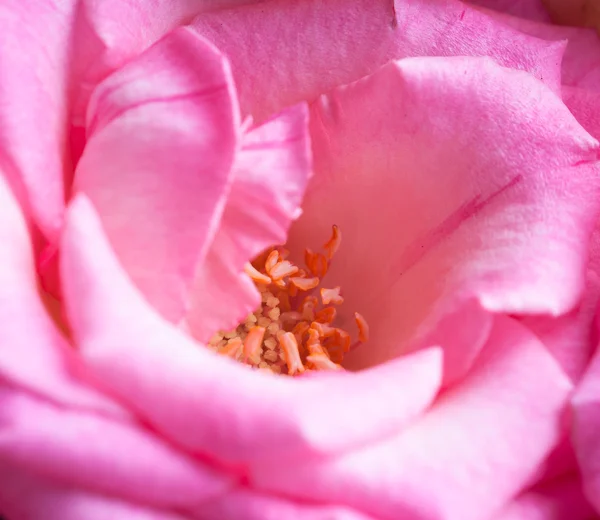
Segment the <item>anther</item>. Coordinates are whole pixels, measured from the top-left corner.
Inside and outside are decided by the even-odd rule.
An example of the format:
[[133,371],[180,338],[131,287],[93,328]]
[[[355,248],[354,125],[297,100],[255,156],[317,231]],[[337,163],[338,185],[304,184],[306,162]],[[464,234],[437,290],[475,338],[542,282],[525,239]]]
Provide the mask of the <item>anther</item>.
[[264,337],[265,333],[265,327],[256,326],[251,328],[246,337],[243,345],[244,349],[244,355],[247,361],[249,359],[254,362],[257,356],[261,350]]
[[332,235],[330,239],[324,244],[324,247],[327,251],[327,256],[330,261],[338,250],[341,244],[341,231],[337,225],[332,225]]
[[355,311],[355,321],[357,325],[359,332],[359,340],[364,343],[368,341],[369,337],[369,329],[368,324],[362,315]]
[[332,289],[321,288],[320,292],[322,301],[325,306],[331,303],[336,304],[334,305],[339,305],[343,303],[344,299],[340,294],[340,287],[336,287]]
[[297,372],[304,372],[304,367],[301,360],[298,348],[298,344],[295,337],[290,331],[282,334],[279,338],[284,354],[286,363],[288,367],[288,374],[293,375]]
[[307,356],[307,361],[313,365],[320,370],[341,370],[341,366],[335,363],[324,354],[318,354],[312,355]]
[[245,273],[256,283],[267,284],[267,285],[271,283],[271,278],[268,276],[260,272],[251,264],[247,263],[244,268]]
[[316,313],[315,317],[315,321],[320,323],[324,323],[329,324],[333,322],[336,316],[337,312],[335,307],[325,307]]
[[316,277],[310,278],[290,277],[289,281],[300,290],[305,291],[316,288],[319,284],[319,278]]

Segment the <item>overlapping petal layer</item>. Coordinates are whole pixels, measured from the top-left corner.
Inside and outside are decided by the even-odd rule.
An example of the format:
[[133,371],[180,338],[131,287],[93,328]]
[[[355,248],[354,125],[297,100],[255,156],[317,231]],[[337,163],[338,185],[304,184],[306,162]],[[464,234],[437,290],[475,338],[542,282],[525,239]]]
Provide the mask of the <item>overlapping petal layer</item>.
[[[441,376],[441,359],[438,349],[431,349],[358,374],[338,373],[303,379],[268,377],[215,354],[195,343],[161,319],[139,296],[126,277],[109,248],[90,203],[81,197],[71,208],[64,240],[62,269],[68,314],[81,355],[92,372],[103,381],[111,391],[145,418],[163,435],[190,450],[231,462],[268,459],[281,460],[340,451],[392,432],[419,416],[433,400],[439,387]],[[403,381],[408,391],[397,394],[398,380]]]
[[573,398],[573,415],[574,419],[573,430],[573,440],[583,478],[584,486],[588,499],[600,512],[600,440],[598,433],[600,426],[600,355],[597,351],[595,356],[588,369]]
[[169,320],[177,322],[183,318],[189,306],[190,292],[197,264],[202,261],[217,230],[231,184],[231,169],[238,146],[239,115],[227,64],[219,52],[187,28],[175,31],[107,79],[94,92],[88,114],[88,141],[76,172],[74,191],[85,193],[96,207],[112,245],[128,273],[150,302]]
[[446,377],[450,380],[464,372],[485,340],[491,319],[487,312],[559,315],[575,307],[584,289],[585,260],[597,204],[598,173],[594,164],[597,142],[584,131],[562,103],[548,88],[524,73],[503,68],[490,61],[472,58],[437,59],[425,58],[394,62],[373,76],[321,98],[311,112],[316,174],[304,203],[304,215],[292,229],[290,244],[302,247],[309,236],[322,235],[333,221],[345,231],[340,257],[352,258],[352,262],[332,264],[326,283],[343,286],[346,306],[360,311],[371,324],[371,346],[355,350],[348,366],[361,367],[379,363],[422,344],[440,344],[445,348]]
[[266,9],[259,3],[219,12],[201,14],[193,23],[194,28],[217,45],[231,61],[243,112],[252,114],[260,120],[288,105],[304,100],[310,100],[338,85],[350,82],[375,71],[391,59],[423,55],[468,55],[493,57],[506,66],[530,71],[558,92],[560,83],[559,65],[563,47],[560,43],[550,43],[530,37],[500,24],[472,7],[454,0],[435,0],[413,2],[357,0],[337,0],[292,2],[287,0],[272,0]]
[[[444,394],[427,414],[401,433],[348,454],[323,460],[298,463],[292,468],[274,464],[255,467],[250,480],[256,488],[302,499],[345,504],[382,519],[442,518],[446,520],[478,520],[488,517],[520,491],[559,440],[562,416],[571,386],[545,348],[526,328],[506,317],[497,317],[488,343],[476,365],[463,382]],[[531,377],[531,367],[535,367],[535,377]]]
[[0,19],[2,23],[2,37],[0,43],[0,107],[0,167],[11,182],[21,200],[47,238],[56,240],[61,226],[64,207],[64,174],[70,166],[68,159],[68,122],[69,100],[68,95],[72,48],[71,43],[76,1],[28,3],[17,0],[8,0],[0,5]]
[[243,271],[244,265],[273,244],[285,244],[290,223],[300,215],[302,199],[312,172],[306,105],[298,105],[287,110],[243,136],[242,146],[234,162],[232,175],[233,183],[217,233],[204,260],[199,265],[195,275],[191,306],[187,316],[187,323],[192,334],[202,342],[206,342],[216,331],[234,328],[259,305],[260,297],[253,283]]
[[3,267],[0,271],[0,320],[2,324],[0,330],[0,379],[35,394],[40,394],[55,402],[75,408],[82,408],[120,417],[129,416],[125,410],[79,379],[82,367],[74,351],[70,349],[65,338],[58,331],[42,302],[35,277],[30,239],[23,215],[4,179],[0,177],[0,261]]

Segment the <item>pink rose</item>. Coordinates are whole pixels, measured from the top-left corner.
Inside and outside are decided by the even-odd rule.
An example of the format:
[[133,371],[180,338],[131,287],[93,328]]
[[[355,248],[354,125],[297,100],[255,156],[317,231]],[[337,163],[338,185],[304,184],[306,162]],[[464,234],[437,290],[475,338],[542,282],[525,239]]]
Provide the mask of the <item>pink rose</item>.
[[[450,0],[272,0],[261,2],[162,0],[8,1],[0,5],[0,215],[0,509],[8,520],[30,519],[479,520],[590,518],[597,503],[599,451],[591,433],[599,421],[598,361],[590,365],[597,279],[588,258],[599,205],[594,60],[577,52],[596,37],[581,29],[565,29]],[[548,16],[536,7],[530,16]]]

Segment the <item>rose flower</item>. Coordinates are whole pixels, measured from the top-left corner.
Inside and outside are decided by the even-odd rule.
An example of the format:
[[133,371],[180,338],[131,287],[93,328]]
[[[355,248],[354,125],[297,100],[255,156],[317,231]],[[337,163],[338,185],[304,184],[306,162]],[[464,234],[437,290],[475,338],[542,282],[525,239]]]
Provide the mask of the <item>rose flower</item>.
[[590,122],[563,98],[580,63],[565,52],[565,40],[525,30],[523,20],[456,1],[331,0],[243,2],[192,2],[184,0],[85,0],[24,2],[11,0],[0,5],[0,171],[0,322],[0,510],[8,520],[182,519],[505,520],[512,518],[552,518],[552,511],[567,511],[570,518],[588,520],[594,512],[582,488],[571,442],[572,426],[592,416],[571,412],[571,398],[592,355],[586,344],[570,357],[571,343],[591,330],[589,249],[598,214],[598,142]]

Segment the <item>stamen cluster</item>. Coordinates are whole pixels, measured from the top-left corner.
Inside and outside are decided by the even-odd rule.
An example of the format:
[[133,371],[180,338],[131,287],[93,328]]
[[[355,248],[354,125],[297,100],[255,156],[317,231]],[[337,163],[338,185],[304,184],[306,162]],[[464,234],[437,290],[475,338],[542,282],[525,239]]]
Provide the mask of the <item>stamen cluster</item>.
[[[209,342],[209,348],[258,369],[279,374],[297,375],[312,370],[340,370],[344,354],[352,348],[350,333],[334,325],[338,308],[344,300],[340,293],[340,287],[327,288],[320,286],[341,243],[341,234],[338,226],[333,226],[332,236],[324,245],[325,253],[316,253],[306,248],[304,259],[307,269],[301,269],[289,260],[289,251],[282,247],[271,248],[246,267],[246,273],[251,277],[261,294],[261,306],[247,317],[238,327],[230,331],[217,333]],[[355,319],[358,329],[359,344],[368,340],[368,326],[361,314],[355,313]],[[318,297],[314,294],[318,290]]]

